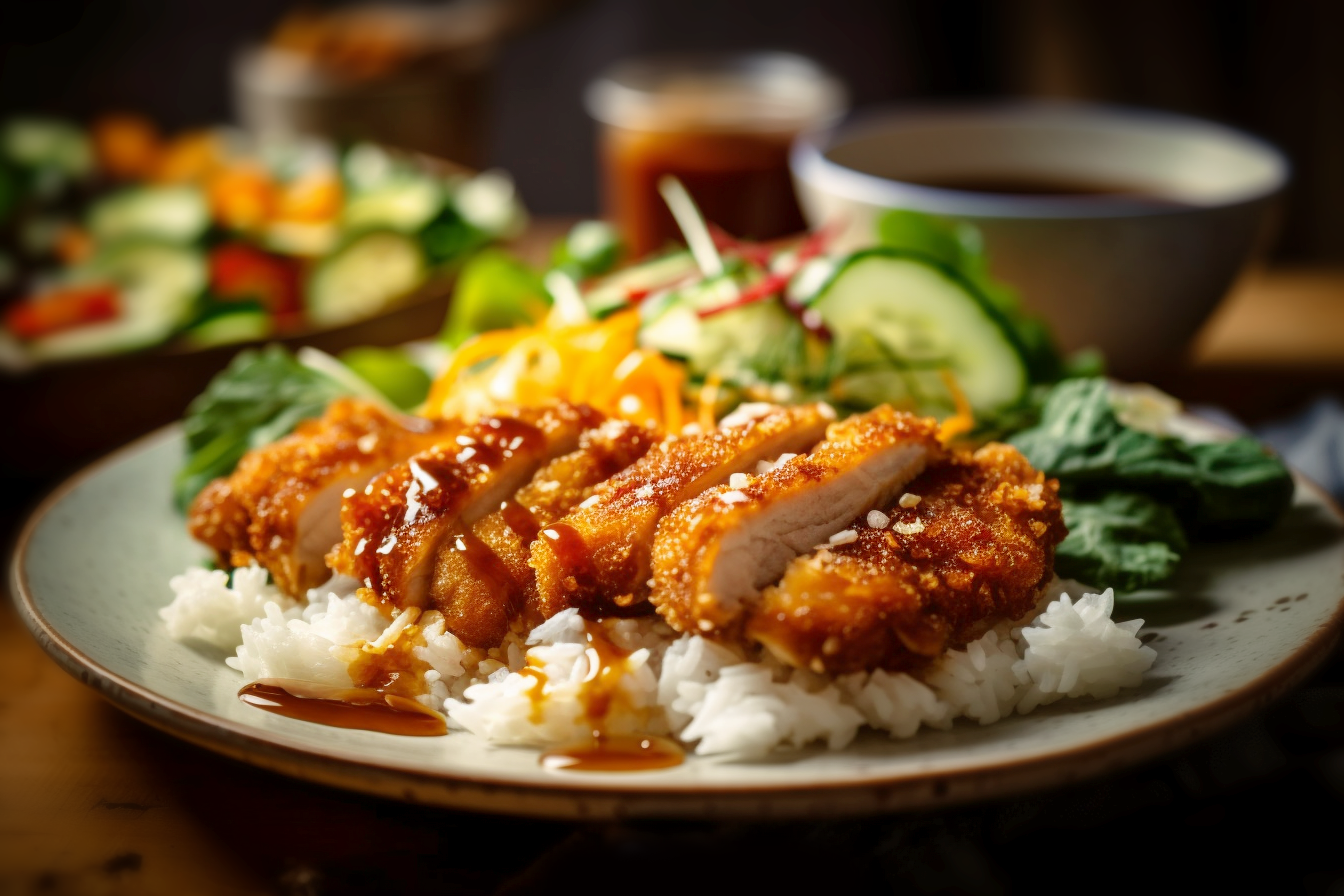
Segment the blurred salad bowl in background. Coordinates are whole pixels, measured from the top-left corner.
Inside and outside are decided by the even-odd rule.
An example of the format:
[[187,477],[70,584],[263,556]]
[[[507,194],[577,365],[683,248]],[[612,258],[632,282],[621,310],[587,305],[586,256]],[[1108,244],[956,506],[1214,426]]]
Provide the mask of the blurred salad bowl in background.
[[4,449],[5,466],[31,473],[69,463],[173,419],[241,344],[275,340],[337,351],[357,345],[388,345],[431,335],[441,326],[457,265],[472,252],[495,240],[518,235],[527,220],[509,178],[498,171],[476,174],[451,163],[368,144],[339,147],[321,140],[271,141],[223,127],[165,138],[143,119],[116,115],[86,129],[61,121],[16,118],[0,125],[0,387],[5,403],[30,438]]
[[[1182,350],[1265,238],[1271,204],[1288,179],[1288,162],[1275,148],[1252,137],[1212,123],[1165,113],[1071,104],[1016,104],[979,107],[919,107],[871,113],[827,131],[806,135],[793,146],[791,165],[800,200],[812,226],[840,226],[839,244],[847,247],[903,239],[899,219],[881,219],[890,210],[916,211],[970,226],[964,239],[982,241],[996,277],[1019,292],[1024,306],[1050,320],[1064,348],[1099,347],[1116,375],[1152,377],[1180,359]],[[895,230],[880,233],[880,220]]]

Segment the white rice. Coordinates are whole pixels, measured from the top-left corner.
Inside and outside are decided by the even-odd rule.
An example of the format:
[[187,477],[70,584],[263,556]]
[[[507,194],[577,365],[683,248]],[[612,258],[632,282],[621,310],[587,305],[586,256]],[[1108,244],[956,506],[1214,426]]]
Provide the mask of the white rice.
[[[1113,592],[1092,593],[1078,583],[1056,581],[1043,597],[1034,620],[997,626],[961,650],[953,650],[917,676],[881,671],[829,677],[745,657],[724,646],[695,635],[677,635],[656,617],[603,622],[603,634],[628,654],[610,685],[610,709],[600,722],[605,733],[670,733],[702,755],[762,756],[776,749],[821,742],[831,749],[844,749],[864,724],[899,739],[915,735],[922,727],[947,728],[960,717],[985,725],[1063,698],[1104,698],[1140,684],[1157,655],[1136,637],[1143,621],[1113,622]],[[232,575],[195,569],[171,580],[175,600],[160,612],[172,637],[236,649],[226,662],[246,679],[293,678],[349,687],[348,664],[365,652],[383,651],[408,631],[418,632],[412,653],[428,665],[421,702],[445,712],[451,725],[497,744],[558,745],[587,737],[595,724],[586,715],[592,680],[601,670],[577,610],[561,612],[520,640],[488,653],[467,648],[446,629],[439,613],[406,611],[389,620],[356,596],[354,580],[334,580],[296,603],[265,583],[265,571],[251,566]]]

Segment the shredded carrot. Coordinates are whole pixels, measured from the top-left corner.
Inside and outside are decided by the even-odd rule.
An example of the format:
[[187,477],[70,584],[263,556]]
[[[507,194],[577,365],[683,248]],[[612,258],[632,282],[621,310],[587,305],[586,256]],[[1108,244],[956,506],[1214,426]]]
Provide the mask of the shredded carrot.
[[686,372],[679,364],[638,346],[639,315],[632,311],[614,315],[604,321],[562,325],[553,323],[481,334],[462,344],[447,369],[434,383],[423,413],[440,417],[475,417],[506,405],[530,405],[558,399],[587,404],[609,414],[672,432],[680,430],[684,417],[682,398]]
[[711,371],[707,376],[698,396],[698,408],[697,423],[702,431],[707,432],[713,429],[716,424],[716,409],[721,382],[721,378],[717,371]]
[[953,373],[945,368],[939,371],[943,381],[953,399],[955,408],[955,413],[941,422],[939,430],[939,440],[945,444],[957,437],[971,431],[974,427],[974,416],[972,408]]

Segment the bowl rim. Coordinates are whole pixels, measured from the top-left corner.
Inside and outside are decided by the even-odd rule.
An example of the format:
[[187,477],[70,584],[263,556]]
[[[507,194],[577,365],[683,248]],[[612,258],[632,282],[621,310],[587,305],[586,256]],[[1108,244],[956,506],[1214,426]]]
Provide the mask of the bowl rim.
[[[919,209],[931,213],[990,219],[1078,219],[1156,217],[1186,215],[1261,202],[1281,193],[1291,179],[1292,163],[1282,151],[1265,139],[1214,121],[1162,110],[1100,103],[1046,100],[1008,100],[999,102],[911,103],[879,106],[856,111],[832,126],[804,131],[790,149],[790,169],[802,193],[802,185],[852,201],[891,208],[908,207],[915,201]],[[1138,126],[1150,133],[1192,133],[1233,145],[1266,161],[1272,170],[1264,183],[1231,193],[1225,198],[1176,203],[1139,197],[1110,195],[1054,196],[985,193],[930,186],[867,173],[832,160],[826,153],[841,143],[872,136],[897,125],[975,119],[987,124],[1028,122],[1083,125]]]

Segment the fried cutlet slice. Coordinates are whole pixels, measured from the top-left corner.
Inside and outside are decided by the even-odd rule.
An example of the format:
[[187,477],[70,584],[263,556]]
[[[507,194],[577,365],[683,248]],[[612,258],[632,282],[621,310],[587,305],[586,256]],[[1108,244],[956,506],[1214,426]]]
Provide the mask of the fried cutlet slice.
[[767,589],[748,612],[744,640],[761,644],[783,662],[818,672],[840,673],[881,668],[894,671],[915,669],[951,648],[961,647],[1001,621],[1019,619],[1032,610],[1053,573],[1054,550],[1065,534],[1056,480],[1048,480],[1010,445],[993,444],[933,466],[907,486],[903,496],[881,510],[891,524],[874,528],[864,516],[849,523],[855,539],[794,559],[777,584]]
[[542,529],[532,546],[529,563],[536,574],[538,608],[546,618],[573,606],[590,617],[647,613],[654,532],[663,516],[687,500],[728,481],[732,474],[754,471],[757,464],[786,454],[806,451],[819,441],[835,413],[826,405],[814,404],[785,408],[773,408],[752,419],[699,434],[669,439],[597,489],[585,505]]
[[501,643],[511,626],[526,616],[525,628],[539,622],[538,614],[525,612],[535,601],[535,575],[528,563],[530,546],[542,528],[560,518],[589,497],[594,488],[643,456],[660,438],[654,430],[623,420],[611,419],[581,435],[578,449],[549,463],[500,508],[476,522],[459,550],[456,541],[445,546],[437,556],[431,592],[432,603],[443,615],[448,629],[470,646],[490,648]]
[[652,603],[674,629],[731,638],[744,609],[758,598],[761,588],[776,582],[796,555],[812,551],[856,516],[896,498],[906,484],[943,455],[936,419],[918,417],[883,406],[829,426],[826,439],[807,454],[796,457],[739,485],[714,488],[681,505],[659,524],[654,547]]
[[341,541],[326,559],[333,570],[360,580],[377,601],[399,607],[427,607],[436,556],[443,545],[466,539],[473,523],[501,506],[547,462],[576,448],[582,431],[602,423],[603,415],[587,406],[562,403],[487,416],[464,428],[450,442],[422,452],[374,477],[362,490],[347,492],[340,506]]
[[388,412],[366,400],[346,398],[333,401],[322,417],[301,423],[292,434],[243,456],[232,475],[212,481],[194,500],[188,512],[188,530],[194,537],[214,549],[222,566],[240,566],[255,560],[270,572],[278,587],[296,597],[330,576],[322,558],[341,538],[338,506],[345,490],[362,488],[375,474],[440,441],[451,439],[462,427],[455,421],[432,421]]

